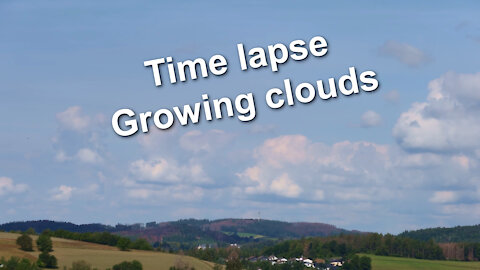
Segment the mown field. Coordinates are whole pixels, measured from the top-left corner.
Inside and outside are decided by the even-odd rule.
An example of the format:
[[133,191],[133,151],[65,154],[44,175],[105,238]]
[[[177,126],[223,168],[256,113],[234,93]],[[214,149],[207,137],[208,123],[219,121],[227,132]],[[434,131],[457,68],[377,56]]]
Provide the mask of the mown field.
[[[141,262],[144,270],[167,270],[179,260],[186,262],[197,270],[210,270],[214,267],[212,263],[203,261],[190,257],[158,252],[148,251],[133,251],[123,252],[114,247],[64,239],[52,238],[54,251],[51,253],[56,256],[58,260],[59,269],[63,269],[64,266],[71,267],[73,261],[84,260],[100,270],[111,268],[113,265],[125,260],[137,260]],[[36,260],[38,257],[39,252],[26,252],[19,250],[15,243],[16,239],[20,234],[4,233],[0,233],[0,257],[9,257],[14,256]],[[36,236],[31,237],[36,241]]]
[[451,261],[427,260],[423,260],[415,259],[394,257],[382,256],[369,255],[365,254],[360,254],[368,256],[372,259],[372,269],[375,270],[467,270],[480,269],[480,262],[473,262]]

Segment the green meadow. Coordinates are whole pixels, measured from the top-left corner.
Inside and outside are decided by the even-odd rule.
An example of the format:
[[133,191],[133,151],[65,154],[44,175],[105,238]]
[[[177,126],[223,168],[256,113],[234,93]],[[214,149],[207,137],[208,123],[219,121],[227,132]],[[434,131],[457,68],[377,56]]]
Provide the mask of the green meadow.
[[461,270],[480,269],[480,262],[447,261],[435,260],[425,260],[406,258],[394,257],[382,256],[378,256],[366,254],[361,254],[368,256],[372,259],[372,269],[375,270]]

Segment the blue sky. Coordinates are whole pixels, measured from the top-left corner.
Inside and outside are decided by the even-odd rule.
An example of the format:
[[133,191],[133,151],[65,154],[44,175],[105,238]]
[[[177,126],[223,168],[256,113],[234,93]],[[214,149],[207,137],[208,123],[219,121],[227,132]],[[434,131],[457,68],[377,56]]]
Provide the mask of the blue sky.
[[[294,5],[287,1],[226,3],[221,1],[171,3],[159,1],[7,1],[0,2],[0,55],[2,132],[0,140],[0,222],[36,219],[66,220],[79,223],[98,222],[111,224],[196,218],[256,217],[292,221],[315,221],[329,223],[345,228],[394,233],[422,227],[476,224],[480,216],[480,139],[480,122],[476,116],[480,111],[480,22],[477,1],[463,1],[454,6],[440,0],[433,6],[412,1],[386,4],[380,0],[359,3],[310,1]],[[195,103],[207,92],[211,97],[231,97],[252,91],[257,97],[257,117],[247,124],[232,118],[140,134],[126,138],[117,136],[110,125],[111,115],[120,108],[131,108],[138,112]],[[374,69],[381,86],[376,92],[272,110],[260,99],[269,88],[281,86],[284,79],[289,78],[296,84],[345,75],[351,65],[362,71]],[[242,43],[249,48],[302,39],[307,41],[317,35],[325,37],[329,45],[328,56],[286,63],[275,74],[268,68],[241,72],[236,53],[236,43]],[[181,60],[208,57],[222,53],[229,61],[227,75],[155,87],[151,71],[143,66],[143,61],[168,56]]]

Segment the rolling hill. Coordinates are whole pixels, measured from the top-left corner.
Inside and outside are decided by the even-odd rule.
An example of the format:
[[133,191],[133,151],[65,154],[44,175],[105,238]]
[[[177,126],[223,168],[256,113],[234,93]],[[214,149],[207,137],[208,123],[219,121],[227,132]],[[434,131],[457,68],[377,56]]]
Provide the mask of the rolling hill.
[[[214,267],[212,263],[199,260],[191,257],[152,251],[128,251],[130,252],[120,251],[114,247],[107,246],[83,242],[56,238],[52,238],[54,251],[51,253],[56,256],[58,260],[59,269],[63,269],[64,266],[71,267],[73,261],[84,260],[91,264],[94,268],[103,269],[111,268],[113,265],[126,260],[130,261],[135,259],[141,262],[144,270],[167,270],[179,260],[185,262],[199,270],[210,270]],[[0,233],[0,257],[6,257],[15,256],[32,260],[38,259],[38,252],[26,252],[19,250],[15,243],[15,241],[19,234],[7,233]],[[35,241],[36,236],[33,236]]]
[[420,240],[428,241],[429,240],[433,240],[438,243],[464,242],[471,243],[476,242],[480,242],[480,225],[474,225],[472,226],[459,226],[448,228],[442,227],[430,228],[404,232],[398,235],[400,236]]
[[325,223],[287,222],[258,219],[235,219],[205,220],[188,219],[176,221],[155,223],[157,222],[151,222],[146,224],[122,225],[111,226],[99,224],[88,224],[78,225],[67,222],[58,222],[45,220],[37,221],[11,222],[0,225],[0,230],[9,231],[24,231],[32,227],[36,232],[40,232],[46,229],[55,230],[61,229],[74,232],[101,232],[106,231],[133,238],[143,238],[152,243],[191,247],[197,244],[208,243],[214,243],[220,245],[224,245],[232,243],[240,243],[257,242],[265,240],[292,239],[315,236],[328,236],[341,234],[360,233],[357,231],[348,231]]

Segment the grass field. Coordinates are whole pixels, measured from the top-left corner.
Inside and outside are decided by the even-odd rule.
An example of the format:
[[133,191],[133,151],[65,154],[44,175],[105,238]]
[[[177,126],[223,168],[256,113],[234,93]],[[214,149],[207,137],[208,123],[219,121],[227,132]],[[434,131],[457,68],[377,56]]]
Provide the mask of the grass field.
[[480,269],[480,262],[470,262],[450,261],[428,260],[424,260],[405,258],[394,257],[380,256],[361,254],[368,256],[372,259],[372,269],[375,270],[467,270]]
[[[267,238],[265,236],[252,233],[250,233],[238,232],[237,234],[238,236],[246,238],[251,237],[255,239],[263,238]],[[228,235],[233,235],[236,233],[232,232],[228,232],[224,231],[222,232]]]
[[[51,253],[56,256],[58,260],[59,269],[63,269],[64,266],[71,267],[73,261],[84,260],[91,264],[92,266],[101,270],[112,267],[113,265],[125,260],[130,261],[135,259],[141,262],[144,270],[168,270],[170,266],[174,266],[178,259],[186,262],[197,270],[210,270],[214,267],[212,263],[203,261],[190,257],[158,252],[146,251],[135,251],[123,252],[114,247],[107,246],[83,242],[56,238],[52,238],[54,251]],[[9,257],[14,256],[36,260],[38,257],[39,252],[26,252],[19,250],[15,243],[16,239],[19,235],[10,233],[0,233],[0,257]],[[33,236],[34,240],[37,238]]]

